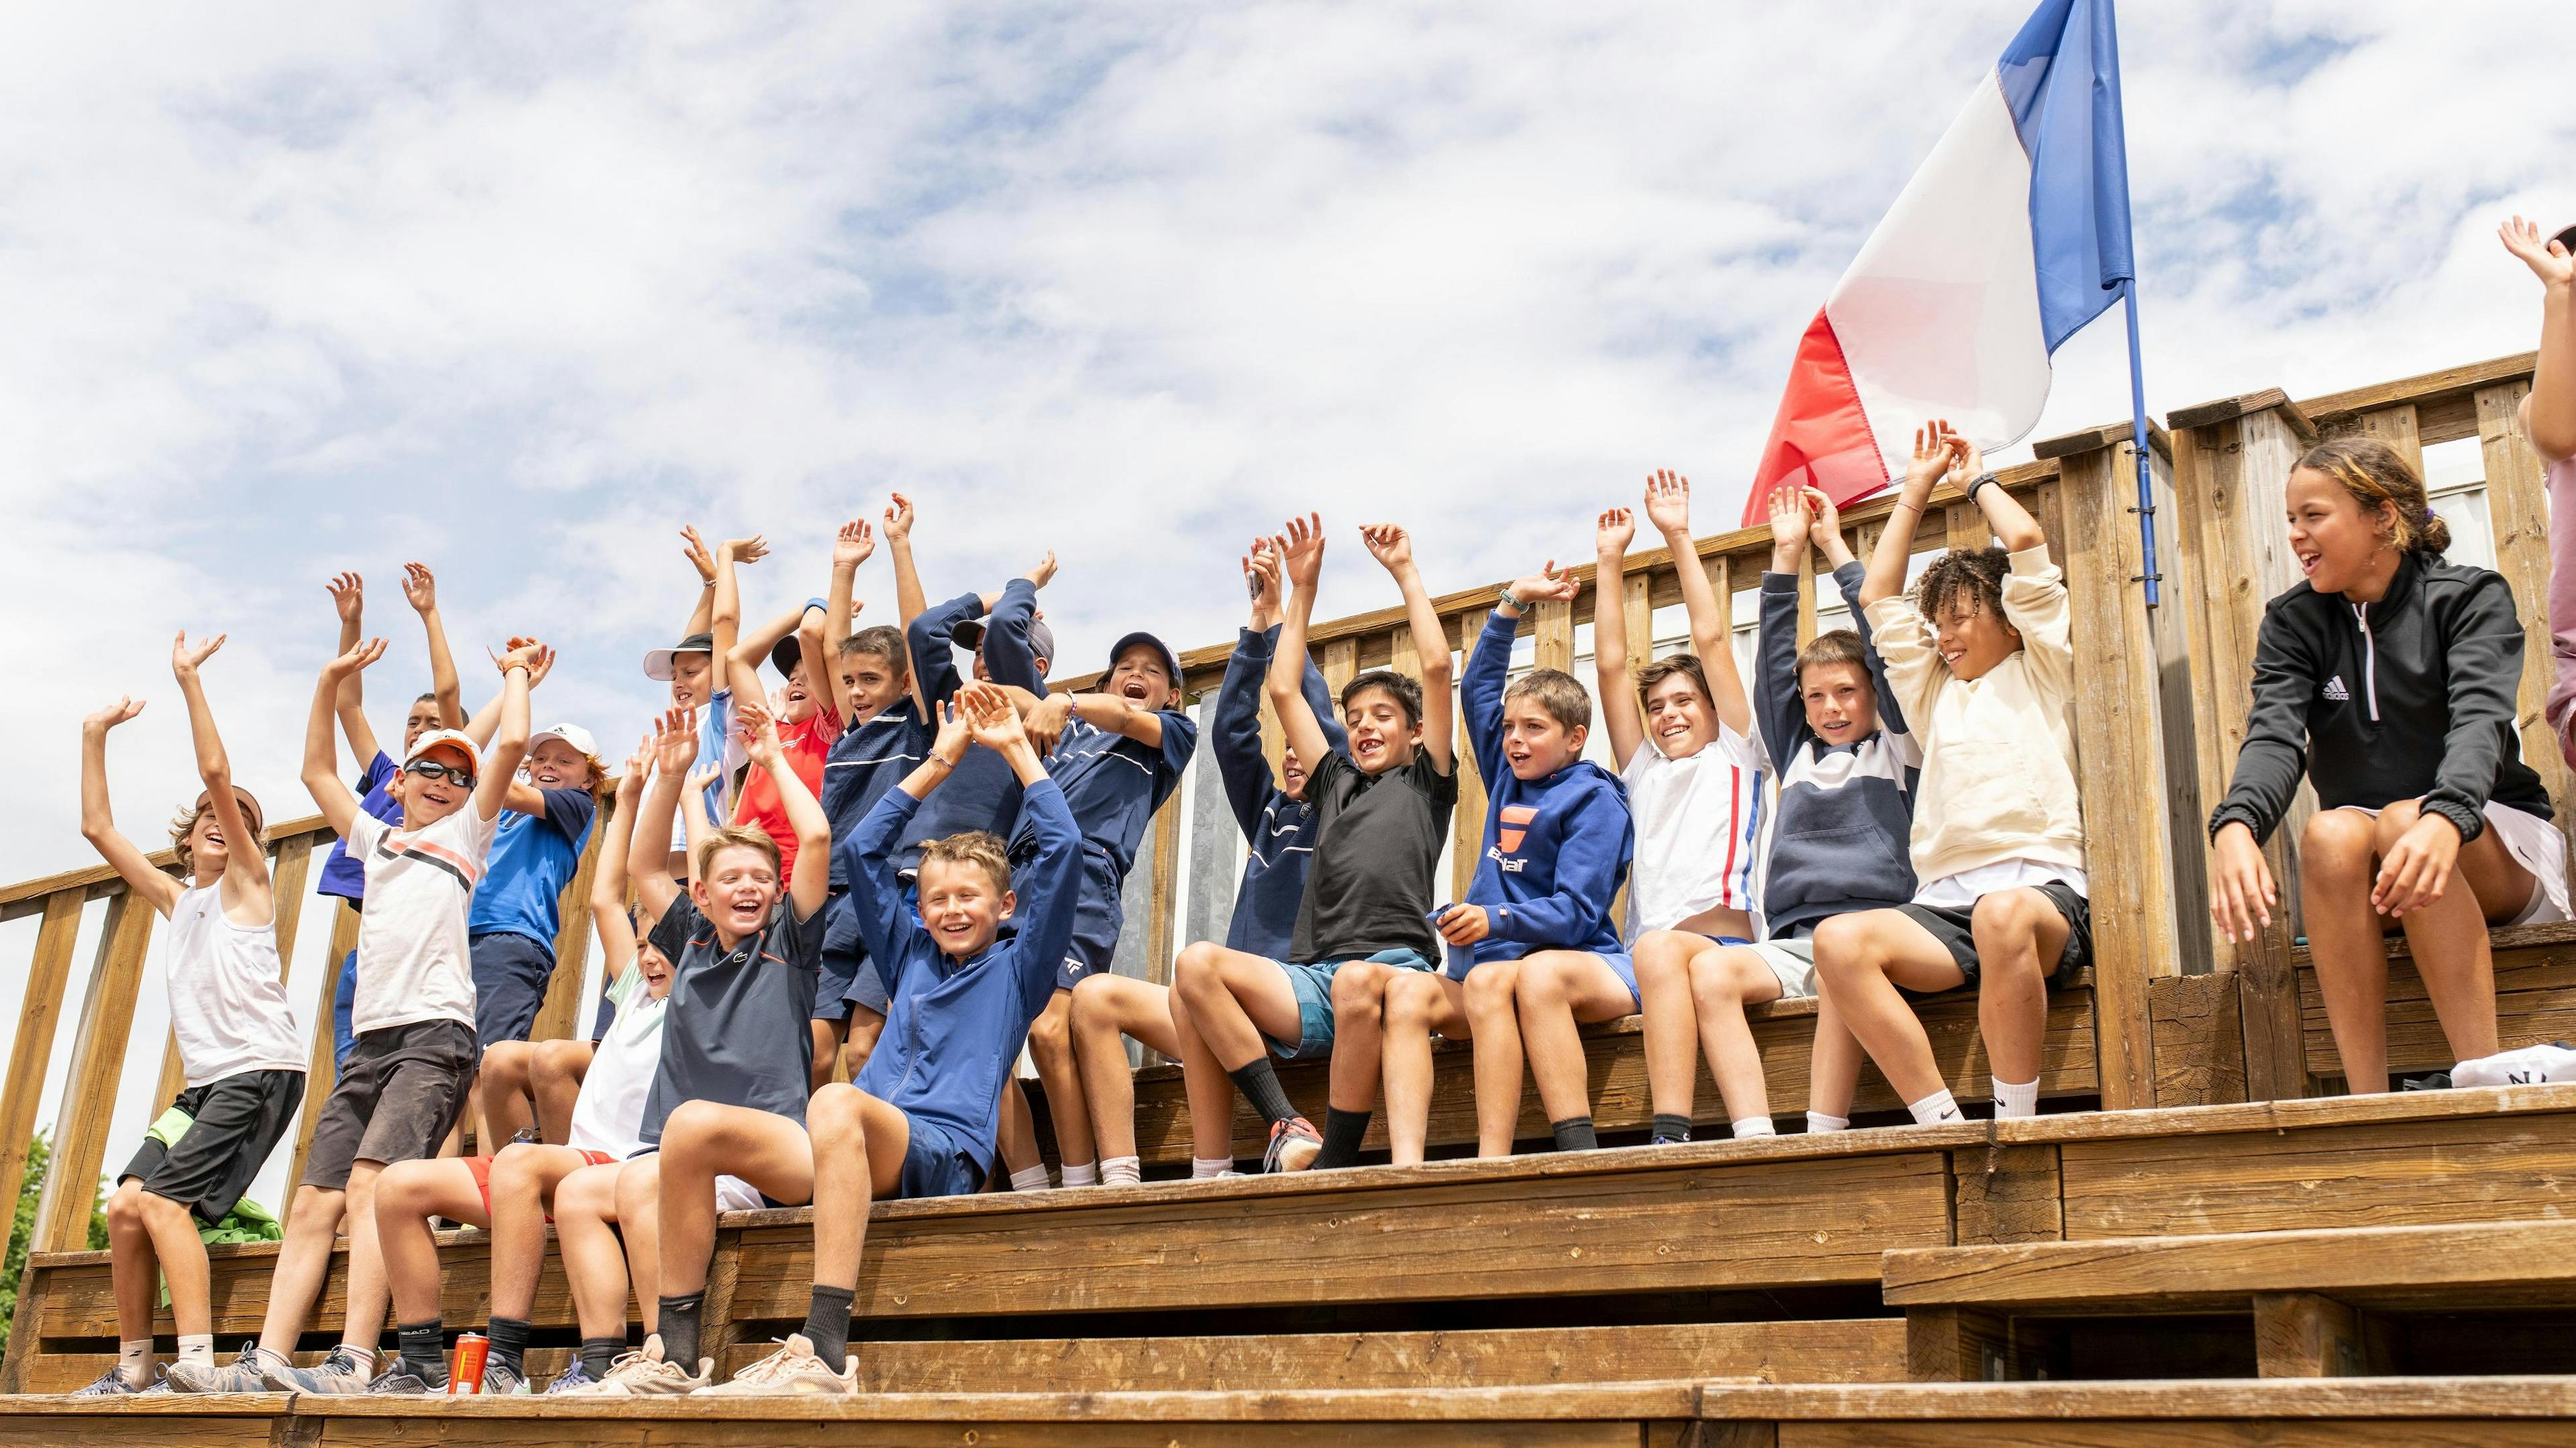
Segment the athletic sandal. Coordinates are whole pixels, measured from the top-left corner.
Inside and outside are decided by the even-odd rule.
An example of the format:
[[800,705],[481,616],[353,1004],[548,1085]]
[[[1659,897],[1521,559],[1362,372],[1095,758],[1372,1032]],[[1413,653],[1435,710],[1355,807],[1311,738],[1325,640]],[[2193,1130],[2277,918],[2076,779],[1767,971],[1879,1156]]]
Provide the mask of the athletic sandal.
[[211,1361],[180,1360],[168,1369],[168,1383],[176,1393],[197,1394],[258,1393],[271,1391],[265,1381],[255,1342],[245,1342],[238,1357],[231,1364],[219,1365]]
[[1307,1118],[1300,1116],[1286,1119],[1273,1124],[1263,1162],[1263,1172],[1268,1173],[1301,1171],[1309,1168],[1321,1150],[1322,1138]]
[[664,1360],[661,1340],[657,1334],[648,1336],[641,1350],[620,1355],[605,1377],[585,1387],[564,1390],[569,1395],[602,1396],[654,1396],[687,1394],[710,1384],[714,1359],[701,1357],[699,1374],[692,1376],[678,1365]]
[[776,1351],[739,1371],[728,1383],[696,1389],[695,1395],[849,1395],[857,1393],[855,1354],[847,1357],[841,1371],[836,1371],[814,1354],[809,1338],[800,1333],[790,1335]]
[[362,1363],[346,1345],[334,1349],[322,1363],[311,1369],[277,1368],[262,1361],[257,1370],[267,1390],[308,1393],[319,1396],[366,1394],[371,1391],[373,1376],[369,1365]]
[[86,1387],[73,1391],[69,1396],[117,1396],[138,1394],[144,1390],[133,1387],[124,1376],[121,1365],[111,1365],[99,1378]]

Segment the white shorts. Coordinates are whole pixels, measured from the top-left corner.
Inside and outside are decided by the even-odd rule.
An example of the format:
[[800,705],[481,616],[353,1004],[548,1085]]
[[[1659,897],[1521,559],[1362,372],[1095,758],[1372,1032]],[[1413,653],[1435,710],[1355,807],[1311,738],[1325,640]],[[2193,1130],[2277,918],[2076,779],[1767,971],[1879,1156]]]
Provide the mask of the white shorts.
[[759,1210],[769,1205],[763,1194],[749,1183],[735,1176],[719,1176],[715,1183],[716,1206],[719,1212]]
[[1772,971],[1780,984],[1782,1000],[1814,997],[1812,937],[1758,942],[1746,947],[1756,953]]
[[[2566,878],[2565,839],[2555,823],[2492,800],[2481,811],[2487,825],[2512,858],[2535,877],[2536,886],[2528,903],[2504,924],[2512,926],[2571,920]],[[2357,806],[2340,806],[2376,819],[2379,810]]]

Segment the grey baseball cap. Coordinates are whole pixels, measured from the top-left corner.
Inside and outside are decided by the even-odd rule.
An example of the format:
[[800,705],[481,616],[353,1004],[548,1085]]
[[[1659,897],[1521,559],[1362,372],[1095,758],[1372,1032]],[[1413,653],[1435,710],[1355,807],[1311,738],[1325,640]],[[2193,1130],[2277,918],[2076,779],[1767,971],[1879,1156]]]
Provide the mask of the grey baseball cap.
[[[1053,663],[1056,659],[1056,642],[1051,628],[1043,618],[1032,620],[1029,630],[1029,641],[1032,654]],[[969,619],[958,622],[950,631],[953,642],[970,650],[980,650],[985,631],[984,621]]]

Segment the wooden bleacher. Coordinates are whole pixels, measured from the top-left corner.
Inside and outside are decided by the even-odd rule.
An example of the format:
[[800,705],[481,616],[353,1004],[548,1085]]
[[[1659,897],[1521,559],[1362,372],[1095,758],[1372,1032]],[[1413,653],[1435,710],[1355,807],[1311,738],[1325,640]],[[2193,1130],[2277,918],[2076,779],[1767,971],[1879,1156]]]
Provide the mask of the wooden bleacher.
[[[0,1443],[1052,1443],[2189,1444],[2576,1442],[2576,1288],[2555,1255],[2576,1216],[2576,1085],[2344,1098],[2292,911],[2251,946],[2211,940],[2201,903],[2202,819],[2240,738],[2252,629],[2278,565],[2269,518],[2300,440],[2357,426],[2418,446],[2480,438],[2499,553],[2534,630],[2524,694],[2535,710],[2548,675],[2537,469],[2499,422],[2527,388],[2528,355],[2295,404],[2275,391],[2179,411],[2153,439],[2165,605],[2144,607],[2126,426],[2049,441],[2004,480],[2041,518],[2067,574],[2085,693],[2076,718],[2095,888],[2096,966],[2052,999],[2041,1118],[1419,1165],[878,1205],[853,1325],[868,1394],[847,1402],[610,1402],[0,1398]],[[0,1110],[0,1196],[19,1180],[87,912],[98,939],[56,1129],[57,1185],[97,1175],[154,921],[100,868],[0,888],[0,919],[42,915]],[[115,1348],[107,1255],[81,1251],[87,1200],[57,1189],[42,1204],[0,1390],[52,1394],[94,1378]],[[802,1318],[811,1264],[806,1212],[729,1214],[720,1225],[707,1314],[710,1350],[735,1369]],[[2576,1034],[2576,926],[2497,932],[2499,1011],[2507,1044]],[[1611,1141],[1646,1124],[1642,1054],[1633,1019],[1587,1032],[1598,1123]],[[1178,798],[1142,852],[1151,908],[1131,913],[1155,969],[1185,940]],[[213,1249],[216,1332],[225,1350],[258,1330],[273,1247]],[[1331,681],[1412,655],[1393,610],[1318,626],[1315,655]],[[1812,1007],[1790,1002],[1753,1012],[1779,1117],[1803,1106]],[[1151,1064],[1138,1071],[1139,1148],[1166,1175],[1189,1154],[1177,1071]],[[1987,1075],[1968,998],[1926,1007],[1935,1050],[1962,1101],[1984,1100]],[[2391,1063],[2410,1074],[2450,1064],[2393,941]],[[451,1330],[487,1314],[483,1234],[442,1237]],[[1466,1047],[1438,1050],[1434,1155],[1473,1141]],[[1768,536],[1747,531],[1701,541],[1694,558],[1726,597],[1756,586]],[[288,936],[325,834],[309,819],[270,832]],[[1632,557],[1623,606],[1634,638],[1679,594],[1671,557]],[[561,1273],[548,1263],[530,1368],[551,1375],[575,1337]],[[1591,601],[1533,610],[1535,661],[1565,668]],[[1915,533],[1917,551],[1984,540],[1978,515],[1944,493]],[[1453,645],[1470,644],[1494,590],[1478,585],[1437,600]],[[312,1362],[336,1339],[342,1274],[335,1269],[301,1346]],[[1460,881],[1472,864],[1484,796],[1468,770],[1457,826]],[[569,1034],[584,1004],[560,971],[539,1034]],[[1213,688],[1223,647],[1184,656],[1189,691]],[[1856,549],[1874,545],[1885,503],[1846,513]],[[1875,1070],[1864,1075],[1861,1111],[1902,1121]],[[1321,1072],[1286,1066],[1291,1097],[1318,1107]],[[329,1081],[326,1027],[297,1156]],[[2296,877],[2295,832],[2271,846],[2286,889]],[[1717,1137],[1723,1108],[1703,1077],[1697,1118]],[[564,958],[588,949],[583,911],[569,910]],[[2541,730],[2552,796],[2576,804]],[[327,900],[335,959],[354,918]],[[1237,1112],[1238,1154],[1257,1155],[1260,1134]],[[1520,1135],[1547,1140],[1531,1093]]]

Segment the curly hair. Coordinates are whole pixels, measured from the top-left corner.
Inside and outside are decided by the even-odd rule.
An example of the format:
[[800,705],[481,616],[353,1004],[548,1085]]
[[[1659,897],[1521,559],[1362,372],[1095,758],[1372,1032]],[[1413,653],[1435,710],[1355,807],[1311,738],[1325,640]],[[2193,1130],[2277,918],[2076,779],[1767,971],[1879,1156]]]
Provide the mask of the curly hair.
[[2383,506],[2393,510],[2394,522],[2390,542],[2401,551],[2443,555],[2452,541],[2447,524],[2432,510],[2425,486],[2418,472],[2395,447],[2374,435],[2352,434],[2323,442],[2305,452],[2293,467],[2319,473],[2342,487],[2366,515],[2376,517]]
[[1998,545],[1977,549],[1953,548],[1927,566],[1916,584],[1916,604],[1924,618],[1936,621],[1955,605],[1962,613],[1986,612],[2000,616],[2002,609],[2001,585],[2009,566],[2007,551]]
[[1011,887],[1012,871],[1008,857],[1008,847],[1000,837],[985,831],[968,831],[926,841],[922,845],[921,864],[925,867],[934,860],[957,864],[973,864],[984,869],[997,892],[1007,892]]

